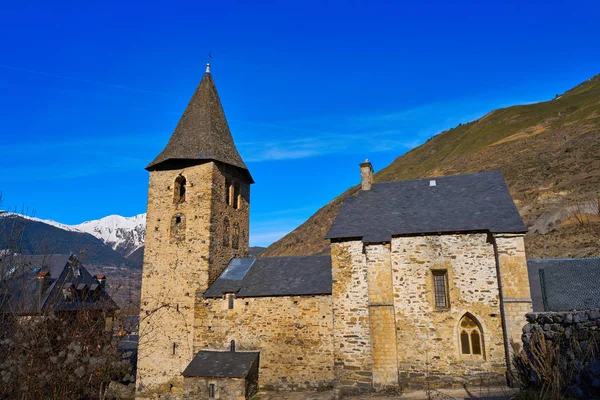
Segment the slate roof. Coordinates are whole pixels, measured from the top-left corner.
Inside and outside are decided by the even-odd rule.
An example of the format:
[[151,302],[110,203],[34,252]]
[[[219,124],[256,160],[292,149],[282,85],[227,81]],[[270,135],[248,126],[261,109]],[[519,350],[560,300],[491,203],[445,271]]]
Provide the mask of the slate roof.
[[579,258],[567,259],[528,259],[528,271],[534,311],[559,311],[582,310],[594,308],[600,308],[600,258]]
[[250,260],[253,264],[243,277],[236,279],[227,279],[227,267],[213,283],[204,294],[204,298],[220,298],[225,293],[235,293],[237,297],[254,297],[331,294],[332,290],[331,259],[329,255],[317,255],[313,256],[281,257],[264,257],[253,259],[233,259],[229,265],[238,260]]
[[259,352],[228,352],[206,351],[199,351],[183,372],[183,377],[202,377],[225,378],[246,378],[252,368],[259,359]]
[[[326,237],[330,239],[340,239],[361,238],[364,243],[375,243],[390,241],[392,236],[424,234],[485,231],[495,233],[524,233],[528,231],[523,223],[500,170],[470,174],[390,182],[374,183],[369,191],[360,191],[358,195],[346,198]],[[435,186],[430,186],[430,181],[435,181]]]
[[[70,287],[74,289],[86,285],[88,289],[99,283],[81,264],[74,255],[20,255],[4,257],[0,262],[0,270],[11,272],[4,276],[0,284],[8,298],[3,303],[3,312],[13,312],[24,315],[34,315],[54,311],[99,310],[117,310],[118,306],[107,293],[104,289],[99,288],[99,296],[96,300],[91,293],[83,300],[74,296],[72,301],[66,300],[63,294],[63,288]],[[38,274],[49,273],[49,285],[45,290],[41,290]]]
[[164,162],[205,161],[212,160],[235,166],[241,169],[253,183],[248,170],[237,150],[232,137],[212,76],[210,72],[206,72],[191,99],[172,135],[163,151],[145,168],[149,170],[159,169]]

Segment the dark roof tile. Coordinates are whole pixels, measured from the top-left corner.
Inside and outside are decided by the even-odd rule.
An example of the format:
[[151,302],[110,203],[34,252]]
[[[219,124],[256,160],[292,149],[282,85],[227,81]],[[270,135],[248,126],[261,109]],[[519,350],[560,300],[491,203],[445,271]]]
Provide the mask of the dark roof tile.
[[[500,171],[492,171],[461,175],[390,182],[374,183],[369,191],[360,191],[358,195],[346,198],[326,237],[330,239],[339,239],[362,238],[362,242],[371,243],[390,241],[392,236],[438,233],[486,231],[494,233],[523,233],[527,232]],[[435,181],[435,186],[430,185],[430,181]]]
[[225,378],[246,378],[252,368],[259,360],[259,352],[228,352],[206,351],[199,351],[183,372],[183,377],[202,377]]
[[600,308],[600,258],[578,258],[568,259],[528,259],[528,268],[530,285],[534,311],[558,311],[581,310],[595,308]]
[[315,255],[317,256],[271,257],[256,258],[249,269],[241,279],[223,279],[227,274],[227,268],[204,294],[205,298],[219,298],[225,293],[236,293],[237,297],[254,297],[331,294],[332,287],[331,266],[331,260],[330,256]]
[[145,169],[149,170],[158,169],[159,165],[168,161],[173,162],[206,161],[210,160],[217,161],[240,168],[252,183],[251,175],[236,148],[211,74],[207,72],[203,77],[165,148]]

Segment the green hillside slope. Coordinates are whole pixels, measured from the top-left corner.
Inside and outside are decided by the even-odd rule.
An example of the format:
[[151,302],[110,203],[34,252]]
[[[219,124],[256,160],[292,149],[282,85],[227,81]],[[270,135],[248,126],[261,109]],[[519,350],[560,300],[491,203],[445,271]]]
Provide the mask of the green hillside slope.
[[[578,257],[600,255],[598,240],[589,236],[572,218],[574,212],[586,209],[589,203],[600,196],[600,74],[550,101],[495,110],[479,119],[438,134],[422,145],[399,157],[375,175],[375,181],[388,181],[501,169],[521,214],[529,230],[526,242],[529,257]],[[265,250],[261,256],[317,254],[328,252],[329,246],[324,237],[340,207],[344,197],[356,193],[359,187],[353,187],[322,208],[303,224]]]

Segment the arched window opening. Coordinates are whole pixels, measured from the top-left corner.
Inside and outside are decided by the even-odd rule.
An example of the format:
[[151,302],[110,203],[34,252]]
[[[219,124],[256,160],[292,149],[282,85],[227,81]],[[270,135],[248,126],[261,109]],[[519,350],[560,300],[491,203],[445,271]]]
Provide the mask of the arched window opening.
[[177,240],[185,240],[185,217],[183,213],[178,213],[173,216],[171,220],[171,230],[170,228],[171,237]]
[[236,221],[233,226],[232,246],[232,248],[237,249],[239,248],[239,236],[240,232],[239,225]]
[[461,320],[459,325],[460,333],[460,338],[461,354],[466,355],[482,356],[483,352],[482,338],[481,329],[475,318],[467,314]]
[[225,191],[224,196],[225,194],[225,199],[226,205],[230,205],[231,203],[231,198],[232,194],[231,193],[232,187],[231,180],[228,178],[226,178],[225,185]]
[[238,209],[240,205],[240,187],[239,183],[235,183],[233,186],[233,207],[234,209]]
[[229,219],[227,217],[224,219],[223,234],[223,246],[225,247],[229,247],[229,243],[230,233],[229,231],[230,225]]
[[182,175],[181,174],[175,179],[174,188],[174,204],[179,204],[184,202],[185,201],[186,193],[186,178]]

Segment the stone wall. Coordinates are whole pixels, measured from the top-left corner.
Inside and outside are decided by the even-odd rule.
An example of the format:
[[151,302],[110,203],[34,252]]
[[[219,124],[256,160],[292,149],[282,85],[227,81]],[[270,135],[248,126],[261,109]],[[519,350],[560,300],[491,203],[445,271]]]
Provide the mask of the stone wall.
[[[501,293],[503,301],[503,310],[507,322],[506,324],[507,338],[519,343],[521,336],[521,329],[526,323],[524,315],[532,311],[532,305],[523,235],[494,235],[494,241],[497,253],[498,267],[501,285]],[[507,346],[509,350],[511,346]]]
[[366,260],[363,251],[363,245],[361,241],[348,241],[331,244],[332,270],[333,335],[334,343],[335,386],[343,393],[372,389],[372,365],[368,285]]
[[[528,313],[526,317],[528,323],[522,329],[523,352],[516,357],[521,383],[540,390],[545,390],[544,385],[551,381],[553,392],[562,394],[569,398],[587,399],[600,398],[600,309],[593,309],[584,311]],[[541,363],[545,366],[540,369],[531,368]],[[533,353],[532,348],[538,349]]]
[[[209,399],[232,400],[245,400],[250,397],[246,397],[246,380],[242,378],[221,378],[187,377],[184,380],[184,399]],[[214,397],[209,397],[209,387],[211,384],[215,385]]]
[[236,341],[236,351],[260,351],[259,384],[261,388],[277,390],[312,390],[330,387],[333,380],[333,324],[331,296],[282,296],[278,297],[235,298],[233,309],[228,309],[227,299],[197,299],[195,319],[195,351],[204,350],[228,350],[232,339]]
[[[456,234],[393,238],[391,247],[398,348],[398,362],[401,382],[408,387],[422,386],[427,381],[436,386],[453,386],[465,383],[478,384],[483,380],[489,383],[505,383],[505,353],[494,247],[489,241],[486,234]],[[460,350],[459,323],[464,315],[475,318],[480,327],[483,339],[483,356],[463,355]],[[435,308],[433,271],[446,271],[449,303],[449,309]]]
[[546,340],[557,341],[560,337],[569,340],[574,339],[579,343],[581,348],[587,348],[592,335],[600,333],[600,309],[594,309],[583,311],[553,312],[528,313],[526,316],[527,323],[522,329],[522,340],[524,345],[527,346],[536,332],[543,336]]
[[[213,162],[206,163],[175,170],[159,170],[150,172],[147,213],[147,231],[142,279],[142,287],[140,311],[140,338],[138,356],[138,388],[142,389],[137,396],[145,396],[155,393],[179,393],[184,389],[181,373],[193,358],[195,345],[193,333],[196,298],[200,298],[209,285],[221,272],[232,257],[247,255],[248,245],[249,185],[242,174],[235,168]],[[240,204],[238,208],[226,204],[226,180],[240,183]],[[229,220],[229,234],[233,235],[233,226],[239,226],[239,237],[238,249],[223,245],[224,220],[227,216]],[[175,189],[175,181],[180,175],[185,177],[185,201],[179,202]]]
[[377,389],[398,384],[398,365],[395,316],[393,296],[394,294],[393,287],[390,248],[389,244],[383,245],[365,245],[365,254],[366,258],[369,301],[370,330],[372,347],[373,377],[373,386]]

